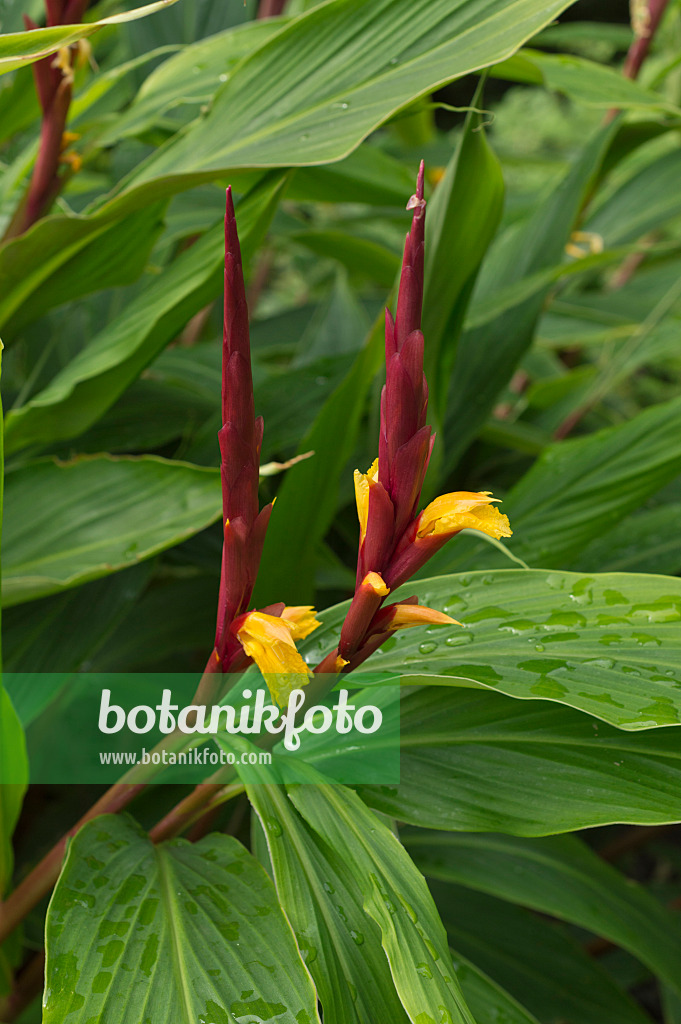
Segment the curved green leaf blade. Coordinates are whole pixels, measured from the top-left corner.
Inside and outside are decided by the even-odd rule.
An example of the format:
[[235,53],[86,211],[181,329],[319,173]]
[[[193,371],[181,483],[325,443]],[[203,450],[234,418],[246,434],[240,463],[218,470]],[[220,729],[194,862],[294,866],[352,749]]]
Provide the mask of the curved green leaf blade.
[[[371,659],[371,668],[422,682],[436,680],[453,685],[482,686],[523,699],[548,699],[577,708],[622,729],[633,730],[681,723],[681,580],[671,577],[617,573],[588,576],[567,572],[512,569],[437,577],[408,584],[390,596],[394,599],[416,593],[420,603],[444,611],[461,621],[462,626],[441,626],[406,630],[391,637]],[[323,624],[304,645],[310,662],[333,647],[347,605],[340,605],[322,614]]]
[[224,168],[304,165],[341,159],[394,112],[440,85],[503,59],[570,5],[569,0],[517,0],[512,4],[497,0],[335,0],[296,19],[242,63],[218,94],[209,114],[178,141],[155,155],[128,184],[134,186],[159,178],[211,173]]
[[143,560],[193,535],[219,518],[221,504],[219,471],[149,456],[135,458],[96,456],[60,463],[49,460],[30,463],[8,475],[5,504],[3,584],[3,605],[17,604],[93,580]]
[[[224,231],[220,223],[177,258],[161,276],[155,279],[69,363],[55,376],[47,387],[23,406],[8,414],[5,425],[7,449],[13,451],[30,444],[72,438],[87,429],[116,399],[198,310],[219,295],[223,287]],[[272,174],[257,184],[238,206],[239,226],[244,258],[250,258],[270,223],[284,183],[282,174]]]
[[443,928],[424,880],[393,833],[371,812],[353,791],[345,787],[318,784],[297,786],[289,789],[290,798],[302,816],[328,846],[336,850],[358,880],[362,890],[365,911],[376,923],[382,932],[382,944],[389,961],[394,983],[403,1005],[413,1024],[429,1024],[438,1017],[454,1024],[474,1024],[455,978]]
[[421,687],[401,700],[401,763],[400,786],[362,786],[362,798],[378,810],[413,825],[444,830],[489,832],[502,831],[515,835],[536,836],[616,823],[645,825],[664,824],[681,821],[681,756],[677,730],[672,727],[630,734],[555,703],[516,701],[500,694],[455,688]]
[[506,991],[472,963],[457,953],[453,953],[454,968],[465,997],[477,1024],[537,1024],[537,1020]]
[[[627,422],[581,437],[548,445],[530,469],[504,498],[504,510],[509,516],[515,534],[507,545],[513,553],[531,565],[551,566],[580,565],[580,552],[592,541],[607,534],[624,516],[635,510],[676,476],[681,468],[681,398],[647,408]],[[459,544],[446,545],[425,568],[424,573],[449,572],[472,565],[478,568],[504,564],[502,557],[481,541]]]
[[407,1020],[393,984],[387,959],[382,947],[380,930],[364,911],[361,885],[341,852],[327,845],[301,818],[282,787],[271,785],[248,786],[249,797],[262,823],[278,893],[283,908],[294,929],[298,946],[317,986],[326,1024],[363,1024],[371,1019],[399,1024]]
[[314,988],[297,949],[291,929],[278,904],[275,890],[264,870],[235,839],[221,835],[208,836],[195,845],[180,839],[155,847],[130,819],[105,815],[86,825],[70,844],[64,868],[50,904],[46,927],[47,963],[43,1024],[61,1024],[67,1018],[75,1024],[106,1019],[107,1024],[131,1024],[131,1020],[151,1020],[156,1024],[227,1024],[235,1020],[276,1020],[282,1024],[319,1024]]
[[428,341],[425,351],[427,379],[440,383],[434,394],[436,414],[442,417],[458,339],[465,312],[481,262],[496,231],[502,214],[504,197],[504,183],[500,162],[487,141],[481,110],[476,109],[483,103],[482,83],[476,91],[458,146],[429,205],[426,221],[425,275],[423,309],[423,332]]
[[70,45],[96,32],[100,27],[118,24],[137,19],[159,11],[177,2],[177,0],[156,0],[156,2],[97,21],[76,25],[67,25],[36,29],[31,31],[0,35],[0,74],[8,72],[56,51],[62,47]]
[[481,893],[455,885],[435,882],[433,892],[456,956],[460,952],[498,983],[541,1021],[551,1024],[567,1021],[582,1024],[601,1024],[605,1021],[621,1024],[651,1024],[651,1020],[613,980],[608,972],[559,926],[553,926],[535,914]]
[[543,84],[549,89],[565,94],[571,99],[591,106],[637,110],[678,112],[678,108],[664,97],[623,76],[618,69],[572,54],[551,54],[525,48],[521,53],[498,65],[492,71],[493,76],[531,84]]
[[626,878],[574,836],[523,839],[500,835],[446,834],[419,831],[403,836],[403,841],[420,869],[428,876],[470,887],[575,924],[611,941],[640,959],[659,977],[681,992],[678,966],[681,961],[681,923],[677,915],[663,906],[642,887]]

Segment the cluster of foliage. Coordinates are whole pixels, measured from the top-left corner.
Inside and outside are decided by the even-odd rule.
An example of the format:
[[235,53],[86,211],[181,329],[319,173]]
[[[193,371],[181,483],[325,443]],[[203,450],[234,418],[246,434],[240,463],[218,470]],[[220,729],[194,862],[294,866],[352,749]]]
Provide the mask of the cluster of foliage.
[[[674,824],[681,821],[681,397],[680,3],[633,4],[634,26],[576,21],[570,0],[264,0],[161,0],[142,11],[103,0],[87,9],[52,0],[45,17],[42,0],[1,3],[0,331],[2,335],[5,475],[2,563],[4,685],[0,689],[0,795],[0,1021],[28,1023],[374,1024],[640,1024],[681,1022],[681,925],[677,913],[681,857]],[[354,584],[358,529],[351,470],[368,467],[376,455],[386,301],[392,304],[409,217],[404,211],[421,157],[426,159],[425,353],[435,445],[423,493],[494,491],[515,532],[504,544],[467,530],[440,550],[403,592],[463,623],[420,627],[389,638],[368,664],[402,678],[400,785],[329,786],[320,760],[312,785],[225,783],[214,787],[209,810],[179,786],[116,790],[125,812],[71,827],[102,794],[89,787],[29,787],[29,757],[47,731],[69,733],[80,672],[200,672],[213,645],[223,535],[219,461],[224,186],[232,184],[247,278],[256,409],[265,418],[261,504],[276,498],[252,602],[316,606],[323,625],[298,646],[310,665],[336,646]],[[30,673],[50,673],[54,688],[30,686]]]

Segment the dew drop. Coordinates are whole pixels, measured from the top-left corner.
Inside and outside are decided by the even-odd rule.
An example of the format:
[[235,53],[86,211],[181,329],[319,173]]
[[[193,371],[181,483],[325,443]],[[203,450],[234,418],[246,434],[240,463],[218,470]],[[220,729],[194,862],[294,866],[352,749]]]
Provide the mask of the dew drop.
[[424,642],[420,644],[418,649],[421,654],[429,654],[435,651],[438,645],[434,642]]

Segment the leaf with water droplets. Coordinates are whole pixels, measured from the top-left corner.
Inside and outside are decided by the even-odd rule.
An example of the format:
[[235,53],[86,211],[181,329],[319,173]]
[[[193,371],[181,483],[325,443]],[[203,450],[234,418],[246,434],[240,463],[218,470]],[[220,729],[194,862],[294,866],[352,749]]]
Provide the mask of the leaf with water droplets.
[[[427,636],[416,628],[395,635],[368,663],[370,669],[400,675],[405,683],[424,682],[491,688],[517,698],[554,700],[583,711],[623,730],[637,730],[681,724],[681,580],[675,577],[620,573],[587,575],[568,572],[517,569],[446,576],[413,582],[390,597],[395,600],[416,592],[420,603],[439,610],[453,609],[462,626],[430,628]],[[332,647],[346,606],[342,605],[321,614],[323,625],[315,634],[315,643]],[[465,646],[461,641],[464,636],[471,638]]]
[[136,1013],[144,1006],[144,1019],[157,1024],[258,1024],[276,1020],[276,1024],[319,1024],[316,994],[270,880],[258,862],[232,836],[210,835],[194,845],[179,839],[155,847],[134,822],[124,817],[103,816],[87,824],[71,842],[61,876],[51,901],[46,926],[47,955],[44,1024],[77,1024],[106,1019],[107,1024],[131,1024],[143,1018]]

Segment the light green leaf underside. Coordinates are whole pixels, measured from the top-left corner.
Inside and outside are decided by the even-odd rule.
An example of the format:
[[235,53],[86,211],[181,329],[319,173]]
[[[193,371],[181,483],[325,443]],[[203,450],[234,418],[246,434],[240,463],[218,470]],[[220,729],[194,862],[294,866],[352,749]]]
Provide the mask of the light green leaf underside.
[[50,904],[46,928],[47,961],[44,1024],[83,1024],[94,1019],[115,1024],[146,1020],[159,1024],[231,1024],[236,1020],[276,1019],[281,1024],[318,1024],[316,996],[269,877],[241,844],[229,836],[211,835],[194,845],[178,839],[156,848],[131,820],[105,815],[86,825],[70,845],[63,871]]

